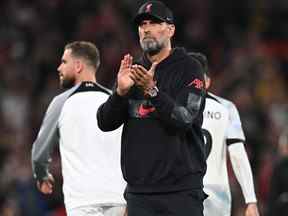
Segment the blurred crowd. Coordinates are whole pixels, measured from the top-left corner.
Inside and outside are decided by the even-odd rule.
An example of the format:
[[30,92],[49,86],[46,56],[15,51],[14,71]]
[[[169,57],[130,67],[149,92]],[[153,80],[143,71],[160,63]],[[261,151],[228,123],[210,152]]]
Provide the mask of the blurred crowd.
[[[53,96],[60,93],[57,68],[60,63],[63,48],[66,43],[76,40],[88,40],[94,42],[101,51],[101,65],[97,75],[97,81],[107,87],[112,88],[122,56],[128,52],[137,58],[140,52],[138,44],[137,29],[131,21],[139,5],[145,1],[137,0],[0,0],[0,23],[0,118],[1,122],[0,135],[0,216],[60,216],[65,215],[61,185],[60,160],[56,149],[52,169],[57,181],[56,190],[52,197],[46,197],[37,192],[31,170],[30,155],[32,143],[35,138],[46,108]],[[201,52],[208,56],[213,83],[211,91],[234,101],[239,109],[247,141],[246,145],[254,175],[256,190],[262,215],[268,213],[271,190],[271,178],[275,166],[283,155],[278,150],[279,142],[288,134],[288,0],[243,0],[239,1],[221,0],[192,0],[172,1],[164,1],[174,12],[176,23],[176,35],[174,39],[174,46],[184,46],[191,51]],[[231,175],[231,182],[233,197],[233,216],[242,216],[244,202],[235,178]],[[286,207],[288,202],[288,195],[286,196]]]

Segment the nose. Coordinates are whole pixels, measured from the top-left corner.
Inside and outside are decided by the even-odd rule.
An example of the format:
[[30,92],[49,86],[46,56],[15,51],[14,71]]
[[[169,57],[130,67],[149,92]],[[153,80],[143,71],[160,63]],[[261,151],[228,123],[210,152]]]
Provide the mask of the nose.
[[139,26],[142,32],[145,33],[149,33],[150,31],[150,24],[145,22],[144,22]]
[[60,74],[61,67],[61,64],[60,64],[57,69],[57,70]]
[[145,33],[149,33],[150,31],[150,25],[148,24],[144,24],[143,27],[143,32]]

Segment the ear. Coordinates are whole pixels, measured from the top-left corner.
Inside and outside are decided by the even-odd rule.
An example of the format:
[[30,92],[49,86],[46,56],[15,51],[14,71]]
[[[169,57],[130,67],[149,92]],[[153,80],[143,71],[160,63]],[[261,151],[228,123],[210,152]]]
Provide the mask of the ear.
[[76,73],[80,73],[83,69],[84,66],[81,60],[77,59],[76,58],[74,66],[75,68]]
[[168,25],[169,35],[171,37],[173,37],[175,33],[175,25],[174,24],[170,24]]
[[205,87],[207,91],[211,85],[211,80],[208,76],[204,75],[205,81]]

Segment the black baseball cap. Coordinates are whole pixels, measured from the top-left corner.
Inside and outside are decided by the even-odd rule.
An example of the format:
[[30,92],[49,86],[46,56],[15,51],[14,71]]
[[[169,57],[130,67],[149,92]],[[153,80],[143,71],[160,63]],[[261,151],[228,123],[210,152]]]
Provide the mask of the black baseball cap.
[[134,18],[134,22],[137,26],[145,19],[151,19],[160,21],[172,24],[174,23],[173,14],[171,10],[162,2],[158,1],[149,1],[145,3],[144,3],[139,9],[135,17]]

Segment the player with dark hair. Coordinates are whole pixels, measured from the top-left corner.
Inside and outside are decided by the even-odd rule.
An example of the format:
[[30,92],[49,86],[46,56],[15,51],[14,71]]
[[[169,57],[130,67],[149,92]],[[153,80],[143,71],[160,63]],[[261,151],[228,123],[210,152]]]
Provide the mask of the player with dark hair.
[[[227,172],[227,149],[229,154],[233,170],[237,179],[240,184],[247,206],[245,212],[245,216],[259,216],[256,197],[254,189],[253,177],[252,172],[244,145],[245,141],[245,137],[242,128],[238,111],[233,102],[215,95],[209,92],[206,97],[206,101],[204,113],[203,129],[206,139],[207,165],[207,171],[204,177],[204,190],[209,196],[204,202],[204,216],[231,216],[231,198],[228,175]],[[200,53],[190,53],[191,57],[198,59],[204,68],[205,84],[207,89],[209,89],[211,81],[209,73],[207,57]]]
[[95,75],[100,63],[100,59],[98,50],[95,45],[89,42],[78,41],[65,45],[65,47],[60,66],[58,68],[60,80],[60,85],[67,90],[53,99],[48,108],[36,140],[33,144],[32,155],[32,164],[34,176],[37,181],[37,186],[40,191],[45,194],[52,194],[54,181],[52,174],[49,171],[49,164],[51,160],[51,153],[58,139],[61,157],[63,178],[63,188],[65,205],[68,216],[123,216],[125,201],[123,197],[123,193],[125,186],[125,182],[122,177],[120,167],[120,145],[121,131],[120,129],[110,133],[103,133],[97,126],[97,122],[96,118],[97,108],[108,98],[110,91],[97,83]]

